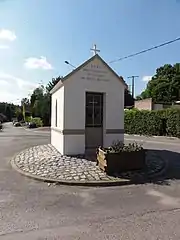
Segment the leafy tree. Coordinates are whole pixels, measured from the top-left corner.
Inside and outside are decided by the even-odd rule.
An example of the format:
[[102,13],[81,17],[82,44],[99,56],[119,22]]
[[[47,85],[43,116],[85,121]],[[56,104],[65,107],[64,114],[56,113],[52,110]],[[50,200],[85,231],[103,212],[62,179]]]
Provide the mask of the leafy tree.
[[61,80],[62,80],[62,77],[60,76],[56,78],[52,78],[52,81],[49,82],[46,87],[47,92],[50,92],[57,83]]
[[19,107],[16,107],[15,114],[18,121],[24,120],[23,119],[23,113],[21,107],[17,106]]
[[24,120],[26,119],[26,117],[31,115],[30,112],[30,102],[28,98],[24,98],[21,100],[22,112]]
[[134,100],[128,89],[125,89],[124,99],[124,103],[125,107],[135,106],[134,105]]
[[34,90],[32,96],[31,94],[30,103],[32,115],[34,117],[40,117],[42,120],[44,125],[50,125],[50,120],[51,102],[51,98],[49,93],[43,85]]
[[33,95],[32,93],[30,100],[30,104],[33,118],[34,117],[41,117],[42,115],[42,109],[44,104],[43,100],[44,102],[44,86],[41,86],[37,88],[33,91]]
[[171,102],[175,101],[180,100],[180,63],[176,63],[175,65],[166,64],[156,70],[156,73],[148,83],[146,89],[142,92],[140,96],[136,97],[139,99],[152,98],[154,102]]
[[8,121],[11,121],[12,117],[15,117],[15,111],[16,105],[10,103],[4,102],[0,102],[0,113],[4,115],[6,117]]

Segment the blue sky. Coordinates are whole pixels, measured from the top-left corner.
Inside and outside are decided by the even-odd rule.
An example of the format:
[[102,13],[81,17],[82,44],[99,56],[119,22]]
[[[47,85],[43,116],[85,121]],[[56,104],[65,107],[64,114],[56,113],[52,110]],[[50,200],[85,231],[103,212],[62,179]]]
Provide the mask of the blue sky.
[[[174,0],[98,0],[0,0],[0,101],[14,101],[25,96],[42,81],[45,85],[53,76],[64,75],[71,71],[71,67],[63,63],[66,60],[70,61],[73,65],[77,66],[92,56],[90,49],[95,42],[101,51],[100,56],[108,63],[112,60],[116,59],[170,40],[180,36],[180,0]],[[137,75],[141,76],[136,80],[136,94],[140,93],[145,87],[147,82],[143,81],[143,77],[154,75],[156,68],[166,63],[172,63],[180,62],[180,41],[171,45],[125,60],[111,64],[110,65],[118,74],[123,76],[127,83],[130,84],[130,80],[126,77],[133,75]]]

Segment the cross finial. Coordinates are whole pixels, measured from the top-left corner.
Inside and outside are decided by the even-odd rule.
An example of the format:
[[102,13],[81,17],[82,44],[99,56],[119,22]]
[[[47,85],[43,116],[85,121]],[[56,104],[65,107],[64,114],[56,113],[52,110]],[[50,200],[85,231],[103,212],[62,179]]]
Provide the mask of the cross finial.
[[96,44],[94,44],[93,48],[90,49],[93,53],[95,55],[99,52],[101,51],[99,49],[98,51]]

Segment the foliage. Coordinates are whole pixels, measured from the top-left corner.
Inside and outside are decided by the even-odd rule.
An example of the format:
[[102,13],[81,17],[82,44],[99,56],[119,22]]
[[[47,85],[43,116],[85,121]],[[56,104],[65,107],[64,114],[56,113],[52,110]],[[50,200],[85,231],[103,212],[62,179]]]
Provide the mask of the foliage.
[[15,111],[17,106],[16,105],[5,102],[0,102],[0,113],[4,115],[7,119],[7,121],[11,121],[12,118],[15,117]]
[[30,100],[29,104],[31,113],[33,118],[37,118],[37,117],[42,119],[43,125],[48,126],[46,125],[50,125],[51,109],[51,97],[50,92],[55,85],[63,78],[59,76],[59,77],[51,79],[53,80],[49,82],[45,88],[43,85],[42,85],[34,90],[30,98]]
[[166,109],[165,113],[166,117],[166,129],[167,135],[171,136],[180,137],[180,109],[176,109],[172,108],[174,109]]
[[113,142],[109,149],[112,153],[112,151],[115,152],[121,152],[124,146],[124,143],[122,141],[116,140],[118,141],[113,141]]
[[0,113],[0,122],[6,122],[7,120],[7,118],[4,114]]
[[26,117],[25,121],[26,119],[26,122],[31,123],[35,123],[37,127],[42,127],[43,126],[43,122],[41,118],[37,117],[32,118],[34,117]]
[[23,120],[24,118],[23,113],[21,107],[17,106],[19,107],[16,107],[15,112],[16,117],[18,122]]
[[56,78],[52,78],[52,81],[49,82],[46,87],[47,92],[50,92],[57,83],[61,80],[62,80],[63,77],[60,76]]
[[129,91],[130,90],[125,89],[124,98],[124,105],[125,107],[134,106],[134,100],[132,96]]
[[153,111],[143,110],[142,111],[132,109],[134,110],[125,111],[125,119],[124,117],[125,125],[125,132],[130,134],[149,135],[161,135],[162,125],[162,121],[161,117],[158,113],[157,111]]
[[165,64],[165,65],[161,67],[156,69],[156,73],[148,83],[146,89],[142,92],[140,96],[137,96],[138,101],[140,99],[152,98],[155,103],[164,102],[171,102],[175,101],[180,100],[180,63],[176,63],[175,65]]
[[180,137],[180,109],[170,108],[169,109],[159,110],[154,111],[144,110],[133,110],[125,111],[125,132],[129,134],[147,135],[151,136],[152,135],[165,135],[169,136]]
[[35,117],[36,118],[32,118],[30,122],[35,123],[37,127],[42,127],[43,126],[43,122],[42,122],[41,118]]
[[27,116],[26,115],[25,122],[31,122],[32,120],[32,116]]
[[107,149],[107,152],[112,153],[128,152],[134,152],[143,150],[143,149],[142,145],[138,144],[134,142],[135,143],[130,143],[125,145],[124,143],[118,140],[117,141],[113,141],[112,145]]

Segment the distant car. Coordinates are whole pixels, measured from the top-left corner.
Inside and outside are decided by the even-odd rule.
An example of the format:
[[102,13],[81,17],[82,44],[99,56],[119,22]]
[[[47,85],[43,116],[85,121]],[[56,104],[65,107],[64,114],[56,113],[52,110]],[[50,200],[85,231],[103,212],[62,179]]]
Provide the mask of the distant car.
[[2,128],[2,123],[0,121],[0,131],[1,131],[3,127]]
[[14,120],[13,122],[13,126],[14,125],[19,122],[16,120]]
[[30,122],[28,126],[28,128],[37,128],[37,127],[36,123],[32,122]]
[[15,125],[13,126],[17,127],[20,127],[22,125],[18,122],[17,122],[13,124]]

